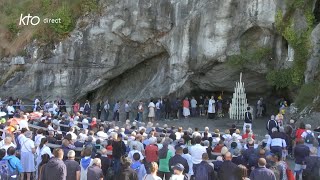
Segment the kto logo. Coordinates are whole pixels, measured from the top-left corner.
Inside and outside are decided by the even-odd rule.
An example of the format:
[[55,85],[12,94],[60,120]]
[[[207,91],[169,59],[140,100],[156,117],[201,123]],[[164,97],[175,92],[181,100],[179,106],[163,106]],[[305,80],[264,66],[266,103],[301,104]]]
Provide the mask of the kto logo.
[[40,22],[41,21],[39,16],[31,16],[29,13],[27,16],[23,16],[23,14],[21,14],[20,18],[19,25],[29,25],[30,22],[31,25],[35,25],[34,26],[39,24]]

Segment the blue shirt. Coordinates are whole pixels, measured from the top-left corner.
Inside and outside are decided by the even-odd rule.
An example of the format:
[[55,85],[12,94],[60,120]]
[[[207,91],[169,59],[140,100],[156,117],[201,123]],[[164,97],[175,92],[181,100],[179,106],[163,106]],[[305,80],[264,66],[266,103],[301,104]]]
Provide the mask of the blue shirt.
[[19,173],[23,172],[22,171],[22,166],[20,161],[16,156],[12,155],[10,156],[6,156],[2,159],[4,160],[8,160],[9,162],[9,167],[11,172],[12,172],[16,170],[18,170]]

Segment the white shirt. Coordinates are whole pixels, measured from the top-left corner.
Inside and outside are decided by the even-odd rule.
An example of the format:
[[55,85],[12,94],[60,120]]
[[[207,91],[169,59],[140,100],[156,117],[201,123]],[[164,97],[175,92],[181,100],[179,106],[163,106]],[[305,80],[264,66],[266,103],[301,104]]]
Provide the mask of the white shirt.
[[143,178],[143,180],[162,180],[159,176],[148,174],[146,174]]
[[202,154],[207,152],[206,149],[206,147],[199,145],[201,144],[197,144],[195,145],[190,147],[190,155],[192,156],[192,160],[193,164],[200,164],[202,160]]
[[286,143],[284,139],[278,138],[272,138],[274,139],[269,138],[267,145],[268,146],[273,147],[271,146],[275,146],[286,147]]
[[80,133],[79,136],[80,136],[80,140],[86,140],[87,136],[88,138],[87,134]]
[[67,132],[66,135],[71,134],[71,136],[72,140],[76,140],[77,139],[77,135],[73,132]]
[[41,134],[37,134],[35,137],[35,143],[34,141],[35,146],[39,146],[41,142],[41,139],[44,138],[45,138],[45,136]]
[[7,106],[8,115],[13,115],[15,111],[14,107],[12,106]]
[[109,138],[108,137],[107,133],[106,133],[103,131],[98,131],[97,134],[98,137],[105,139]]
[[307,130],[301,134],[301,137],[305,139],[306,138],[308,133],[310,134],[311,133],[313,137],[315,137],[313,132],[309,130]]
[[159,101],[156,103],[156,109],[160,110],[160,104],[163,102]]
[[24,140],[21,145],[21,152],[32,152],[32,148],[35,148],[34,140],[33,142],[31,139],[27,138],[25,139]]
[[19,123],[19,127],[20,131],[22,128],[25,128],[30,129],[28,128],[28,124],[27,120],[20,120]]
[[208,109],[208,113],[215,113],[215,100],[214,99],[210,99],[209,102]]
[[184,180],[184,175],[183,174],[181,175],[172,175],[170,179],[171,180]]
[[193,171],[193,167],[192,156],[189,154],[182,154],[182,157],[187,160],[189,168],[189,172],[188,173],[189,175],[193,175],[194,174]]
[[194,138],[198,136],[202,137],[201,136],[201,135],[198,131],[194,131],[196,132],[193,132],[192,137]]
[[82,121],[83,125],[83,129],[88,129],[88,126],[89,122],[85,117]]
[[155,108],[155,104],[152,102],[150,102],[148,106],[149,108],[153,107],[151,108]]
[[[12,147],[16,148],[16,145],[11,142],[12,143],[8,145],[4,144],[1,145],[0,149],[5,149],[6,154],[7,156],[7,152],[8,148],[12,146]],[[4,143],[4,142],[3,141],[3,143]]]
[[[207,137],[212,137],[212,134],[208,132]],[[202,133],[202,137],[204,137],[204,133]]]
[[140,161],[141,161],[145,158],[144,157],[140,151],[136,150],[132,150],[128,153],[128,157],[133,161],[134,161],[133,156],[135,153],[139,153],[140,157]]
[[177,132],[175,133],[176,137],[176,140],[182,139],[181,138],[183,134],[181,132]]
[[47,154],[51,157],[49,158],[53,157],[53,156],[49,147],[45,145],[42,145],[44,146],[40,149],[41,148],[37,147],[36,152],[38,156],[37,157],[37,166],[41,163],[42,159],[42,158],[41,156],[45,154]]

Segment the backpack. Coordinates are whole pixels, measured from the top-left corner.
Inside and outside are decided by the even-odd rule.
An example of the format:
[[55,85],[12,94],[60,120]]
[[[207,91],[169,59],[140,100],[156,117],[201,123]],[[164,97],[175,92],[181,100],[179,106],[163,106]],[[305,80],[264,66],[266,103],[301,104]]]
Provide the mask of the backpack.
[[307,133],[307,134],[305,138],[305,142],[308,144],[313,144],[314,140],[314,135],[313,137],[312,133],[305,132]]
[[195,179],[198,180],[207,180],[209,179],[207,169],[205,165],[201,164],[196,168],[195,175]]
[[295,180],[295,177],[293,172],[288,166],[286,169],[287,180]]
[[259,157],[257,153],[256,152],[252,152],[249,157],[248,162],[248,164],[249,168],[254,167],[256,167],[257,163],[258,163]]
[[276,179],[280,179],[280,172],[277,167],[273,166],[271,166],[270,169],[275,175]]
[[17,171],[11,172],[9,166],[13,169],[16,169],[12,167],[9,160],[1,160],[0,163],[0,174],[1,180],[7,180],[11,179],[12,176],[17,175],[19,174],[17,173],[15,172]]
[[106,177],[106,179],[112,180],[114,177],[115,173],[113,167],[110,166],[107,170]]

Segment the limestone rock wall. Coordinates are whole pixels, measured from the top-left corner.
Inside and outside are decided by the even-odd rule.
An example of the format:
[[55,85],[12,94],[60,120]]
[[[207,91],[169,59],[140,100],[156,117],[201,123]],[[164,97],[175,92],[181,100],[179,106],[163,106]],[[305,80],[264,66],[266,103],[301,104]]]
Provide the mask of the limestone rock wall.
[[[23,57],[4,58],[1,62],[0,73],[1,77],[0,96],[11,96],[31,99],[39,95],[45,100],[50,100],[60,96],[70,102],[76,99],[82,99],[89,98],[95,100],[108,97],[116,99],[127,98],[134,100],[163,96],[171,94],[183,95],[196,88],[208,91],[232,91],[239,76],[239,72],[230,68],[226,65],[227,57],[239,53],[241,41],[247,41],[242,35],[252,28],[256,27],[260,29],[256,40],[263,44],[274,47],[278,38],[275,37],[273,26],[275,14],[278,8],[282,8],[283,3],[271,0],[133,0],[103,0],[101,4],[103,11],[99,16],[89,15],[78,20],[76,29],[71,33],[69,38],[56,44],[39,47],[36,41],[26,47],[27,55]],[[247,93],[263,93],[268,91],[269,87],[265,78],[265,68],[261,66],[251,66],[243,75]],[[252,34],[257,34],[254,30]]]

